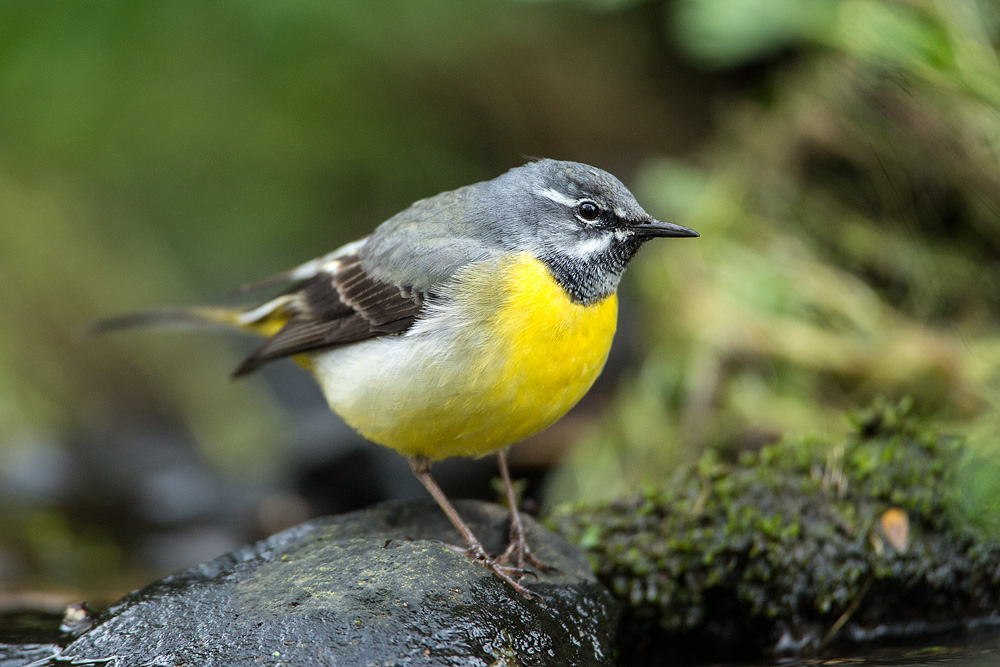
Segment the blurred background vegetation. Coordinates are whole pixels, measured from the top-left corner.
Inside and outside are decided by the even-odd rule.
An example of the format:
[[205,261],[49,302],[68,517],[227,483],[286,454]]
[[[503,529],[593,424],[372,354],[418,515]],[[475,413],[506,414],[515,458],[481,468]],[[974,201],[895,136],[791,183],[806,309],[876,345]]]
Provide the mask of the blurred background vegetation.
[[308,377],[284,362],[235,384],[227,376],[253,342],[208,335],[133,334],[88,340],[87,324],[112,313],[194,302],[230,302],[230,288],[300,263],[355,238],[416,199],[496,175],[533,155],[588,161],[620,176],[652,214],[699,229],[701,240],[650,244],[625,280],[619,340],[599,386],[568,419],[515,450],[515,462],[543,503],[616,494],[659,480],[709,447],[726,456],[789,435],[841,433],[844,411],[879,396],[912,396],[917,412],[975,445],[965,472],[971,517],[1000,516],[1000,98],[1000,7],[990,0],[446,0],[366,2],[5,2],[0,5],[0,420],[0,592],[43,591],[109,597],[317,513],[354,508],[382,497],[420,494],[399,457],[358,441],[327,410]]

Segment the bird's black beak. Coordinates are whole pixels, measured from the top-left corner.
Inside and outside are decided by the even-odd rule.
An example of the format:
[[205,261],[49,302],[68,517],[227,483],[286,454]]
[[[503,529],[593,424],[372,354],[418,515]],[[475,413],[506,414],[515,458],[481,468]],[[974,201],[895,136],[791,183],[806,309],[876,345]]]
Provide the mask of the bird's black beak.
[[634,229],[635,233],[644,238],[671,237],[700,237],[699,233],[692,229],[672,223],[658,221],[651,218],[649,221],[635,226]]

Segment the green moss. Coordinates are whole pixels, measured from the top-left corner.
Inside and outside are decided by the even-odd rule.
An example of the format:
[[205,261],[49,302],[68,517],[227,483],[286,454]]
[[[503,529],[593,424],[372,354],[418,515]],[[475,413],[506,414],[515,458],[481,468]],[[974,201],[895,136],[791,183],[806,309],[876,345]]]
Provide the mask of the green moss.
[[[881,624],[934,623],[989,614],[1000,605],[1000,543],[979,539],[961,518],[956,469],[966,452],[961,441],[927,430],[911,416],[909,403],[879,403],[851,416],[854,429],[843,443],[818,440],[786,441],[744,454],[731,464],[710,453],[679,471],[668,485],[607,503],[560,508],[550,524],[585,548],[599,576],[628,607],[621,638],[626,651],[648,650],[651,644],[687,637],[717,648],[768,648],[784,639],[816,646],[832,638],[863,637],[866,630]],[[880,525],[892,507],[904,512],[906,546],[895,547]]]

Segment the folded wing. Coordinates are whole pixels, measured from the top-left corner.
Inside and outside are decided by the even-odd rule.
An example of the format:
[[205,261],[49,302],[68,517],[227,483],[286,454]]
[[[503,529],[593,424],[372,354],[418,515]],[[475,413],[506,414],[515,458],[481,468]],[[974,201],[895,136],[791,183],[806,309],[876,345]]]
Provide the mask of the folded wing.
[[412,326],[424,303],[425,294],[409,288],[377,280],[365,271],[357,252],[330,258],[311,266],[311,275],[301,278],[289,291],[261,307],[245,314],[244,327],[266,329],[266,321],[284,323],[235,370],[234,376],[248,374],[266,362],[285,357],[320,350],[384,335],[402,333]]

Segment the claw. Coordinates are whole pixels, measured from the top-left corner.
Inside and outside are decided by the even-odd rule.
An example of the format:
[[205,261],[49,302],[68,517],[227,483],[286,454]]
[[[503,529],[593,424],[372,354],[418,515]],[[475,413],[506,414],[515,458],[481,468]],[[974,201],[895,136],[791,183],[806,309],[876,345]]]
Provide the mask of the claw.
[[525,587],[520,581],[524,576],[532,576],[537,582],[539,578],[537,572],[533,569],[504,564],[498,559],[490,558],[485,552],[474,547],[462,547],[442,542],[438,542],[443,546],[462,555],[471,560],[482,565],[496,576],[512,587],[517,593],[526,598],[547,606],[541,596]]
[[519,568],[524,569],[529,566],[533,569],[525,569],[531,572],[537,579],[536,569],[544,574],[557,574],[562,572],[558,568],[550,566],[541,561],[531,550],[523,533],[512,530],[511,540],[505,552],[497,560],[502,563],[513,563]]
[[542,597],[537,593],[525,587],[506,572],[507,568],[500,566],[494,560],[483,564],[498,577],[508,584],[519,594],[527,599],[536,601],[542,605],[547,606]]
[[[465,539],[467,546],[462,547],[438,541],[444,546],[482,565],[524,597],[546,606],[540,595],[531,591],[518,582],[528,572],[537,579],[537,574],[530,570],[523,568],[523,557],[519,556],[518,567],[504,564],[501,559],[494,559],[489,556],[482,545],[462,519],[430,474],[430,461],[424,457],[411,457],[410,463],[415,475],[424,485],[452,523]],[[522,533],[520,541],[523,545],[524,539]],[[525,543],[523,550],[528,549]]]
[[512,484],[505,450],[499,450],[497,454],[499,468],[503,482],[510,512],[509,545],[502,555],[497,560],[501,563],[511,563],[524,572],[529,572],[538,580],[538,574],[531,570],[526,569],[526,564],[545,574],[561,572],[558,568],[548,566],[532,553],[527,541],[520,515],[517,509],[517,499]]
[[496,576],[508,584],[518,593],[524,597],[540,603],[545,606],[544,600],[536,593],[525,587],[520,581],[525,576],[532,576],[536,581],[540,578],[535,570],[503,563],[500,558],[495,559],[488,556],[485,551],[475,546],[463,547],[438,541],[443,546],[462,555],[471,560],[482,565]]

